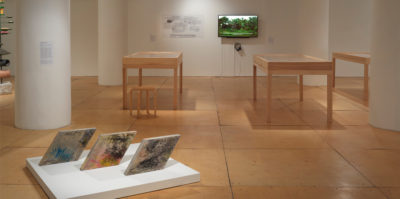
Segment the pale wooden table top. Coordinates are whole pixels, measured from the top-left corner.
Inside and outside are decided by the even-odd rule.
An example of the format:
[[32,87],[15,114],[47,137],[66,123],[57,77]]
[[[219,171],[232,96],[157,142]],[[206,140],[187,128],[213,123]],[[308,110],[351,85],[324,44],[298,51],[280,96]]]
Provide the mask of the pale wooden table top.
[[357,53],[355,54],[351,54],[351,55],[365,58],[370,58],[370,54],[361,54]]
[[268,62],[329,62],[329,60],[322,59],[315,57],[299,54],[263,54],[259,55],[255,55],[255,57],[258,57]]
[[356,57],[370,58],[370,53],[368,52],[333,52],[334,55],[340,55],[340,54],[345,55],[358,56]]
[[134,53],[130,55],[126,56],[123,57],[125,58],[180,58],[178,57],[182,55],[182,52],[157,52],[153,51],[155,52],[140,52]]
[[369,64],[370,62],[370,53],[366,52],[333,52],[332,57],[334,59],[339,59],[347,61],[359,63],[364,64]]
[[318,73],[325,74],[329,73],[332,69],[332,62],[328,60],[301,54],[261,54],[257,55],[254,55],[254,63],[257,67],[261,67],[266,73],[271,72],[278,74],[278,73],[283,74],[289,74],[293,73],[298,74],[303,74],[307,73],[312,74],[316,74]]
[[162,69],[169,68],[175,68],[182,64],[182,59],[183,55],[182,52],[159,52],[155,51],[151,52],[137,52],[123,57],[123,67],[126,68],[158,68]]

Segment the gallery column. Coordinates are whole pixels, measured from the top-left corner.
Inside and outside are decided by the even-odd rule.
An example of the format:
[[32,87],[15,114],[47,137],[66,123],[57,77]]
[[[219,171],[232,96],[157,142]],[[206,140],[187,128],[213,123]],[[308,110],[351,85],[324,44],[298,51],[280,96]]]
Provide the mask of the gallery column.
[[18,27],[18,57],[17,55],[18,63],[16,68],[15,85],[15,126],[19,128],[28,129],[53,129],[68,125],[71,121],[71,96],[70,63],[70,0],[18,0],[18,15],[17,19]]
[[380,128],[400,131],[400,24],[397,19],[400,19],[400,0],[375,0],[373,4],[372,41],[371,46],[371,58],[370,93],[370,105],[369,120],[371,125]]
[[122,85],[122,58],[127,52],[127,10],[128,4],[126,0],[99,0],[98,3],[98,70],[98,81],[100,85]]

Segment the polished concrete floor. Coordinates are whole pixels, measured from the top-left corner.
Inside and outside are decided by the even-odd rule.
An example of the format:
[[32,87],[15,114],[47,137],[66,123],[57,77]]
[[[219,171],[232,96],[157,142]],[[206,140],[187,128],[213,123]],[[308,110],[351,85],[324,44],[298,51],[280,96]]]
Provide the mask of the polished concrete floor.
[[[25,158],[43,155],[58,130],[91,127],[97,127],[96,134],[133,130],[137,130],[138,134],[133,142],[138,142],[143,138],[178,133],[182,136],[172,157],[201,172],[201,181],[197,183],[135,196],[129,198],[256,198],[309,199],[314,198],[345,199],[354,198],[361,199],[400,198],[400,133],[373,128],[368,123],[368,108],[362,94],[362,78],[338,78],[334,98],[333,125],[326,125],[326,89],[322,87],[305,87],[304,102],[298,102],[298,90],[295,77],[277,77],[273,79],[273,98],[272,123],[267,125],[265,113],[266,82],[259,77],[258,102],[252,102],[252,80],[248,77],[223,78],[213,77],[184,77],[184,88],[179,105],[179,110],[172,110],[172,77],[145,77],[144,84],[160,87],[158,103],[159,109],[157,118],[144,118],[139,120],[129,115],[129,111],[122,110],[121,87],[99,86],[95,77],[73,77],[72,82],[72,125],[59,129],[38,131],[14,129],[14,95],[0,95],[0,198],[46,198],[45,194],[25,166]],[[134,84],[136,80],[132,78],[129,83]],[[93,146],[94,138],[88,146]]]

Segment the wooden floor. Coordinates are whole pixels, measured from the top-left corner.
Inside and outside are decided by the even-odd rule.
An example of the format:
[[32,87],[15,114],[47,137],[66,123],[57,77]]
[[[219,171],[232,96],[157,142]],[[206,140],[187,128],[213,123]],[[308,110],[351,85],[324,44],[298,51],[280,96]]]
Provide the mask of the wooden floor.
[[[201,182],[189,185],[135,196],[130,198],[193,198],[268,198],[297,199],[324,198],[341,199],[356,198],[363,199],[400,198],[400,133],[382,130],[371,127],[368,123],[368,109],[362,95],[362,78],[337,78],[337,90],[334,94],[334,123],[329,127],[326,123],[326,92],[324,87],[304,87],[304,102],[298,102],[298,88],[294,77],[274,77],[272,123],[267,125],[265,115],[266,82],[259,77],[259,99],[255,104],[252,100],[252,81],[250,77],[223,78],[213,77],[184,77],[184,91],[177,111],[172,111],[172,78],[164,77],[144,77],[144,84],[159,87],[158,103],[159,109],[157,118],[137,120],[129,115],[129,111],[122,110],[121,87],[97,86],[97,77],[73,77],[72,82],[72,124],[64,128],[54,130],[36,131],[14,129],[14,95],[0,96],[0,198],[47,198],[25,166],[25,158],[43,155],[58,130],[91,127],[97,127],[95,138],[98,134],[130,130],[137,130],[138,134],[133,142],[139,142],[142,138],[177,133],[182,136],[172,157],[201,172]],[[135,83],[136,79],[130,79],[131,84]],[[93,146],[94,138],[88,146]]]

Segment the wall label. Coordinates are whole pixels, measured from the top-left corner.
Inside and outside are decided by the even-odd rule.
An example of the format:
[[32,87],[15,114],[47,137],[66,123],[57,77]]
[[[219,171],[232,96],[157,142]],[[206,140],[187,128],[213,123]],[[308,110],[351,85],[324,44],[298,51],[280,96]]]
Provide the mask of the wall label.
[[162,29],[164,33],[165,36],[169,38],[199,38],[203,36],[203,16],[191,16],[171,15],[167,15],[162,17]]
[[53,42],[47,41],[43,41],[45,42],[40,42],[40,64],[42,65],[46,65],[53,64]]

